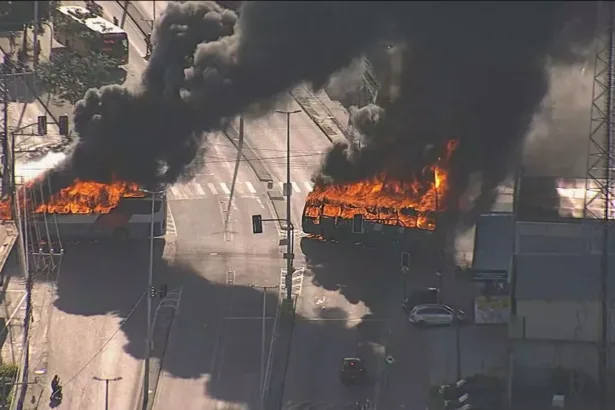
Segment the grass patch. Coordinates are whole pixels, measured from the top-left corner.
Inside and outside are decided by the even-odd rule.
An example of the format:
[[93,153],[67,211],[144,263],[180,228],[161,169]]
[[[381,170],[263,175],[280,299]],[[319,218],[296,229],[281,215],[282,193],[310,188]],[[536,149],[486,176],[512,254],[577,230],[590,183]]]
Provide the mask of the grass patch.
[[6,408],[10,407],[10,401],[13,384],[17,376],[19,369],[17,365],[12,364],[2,363],[0,366],[0,403],[2,406],[2,408]]

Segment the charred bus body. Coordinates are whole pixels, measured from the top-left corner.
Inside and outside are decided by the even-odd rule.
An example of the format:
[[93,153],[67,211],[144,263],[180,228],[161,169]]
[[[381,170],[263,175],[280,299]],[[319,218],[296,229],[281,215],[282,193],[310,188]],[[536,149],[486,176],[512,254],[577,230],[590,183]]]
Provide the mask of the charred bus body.
[[[398,246],[402,248],[415,248],[419,243],[428,247],[437,241],[436,228],[441,213],[435,211],[427,212],[420,212],[412,208],[404,208],[398,209],[382,207],[359,208],[348,205],[331,204],[324,201],[319,203],[311,201],[309,197],[302,214],[302,230],[307,234],[316,236],[326,240],[345,242],[354,242],[372,246]],[[354,215],[362,215],[362,221],[361,226],[357,228]]]

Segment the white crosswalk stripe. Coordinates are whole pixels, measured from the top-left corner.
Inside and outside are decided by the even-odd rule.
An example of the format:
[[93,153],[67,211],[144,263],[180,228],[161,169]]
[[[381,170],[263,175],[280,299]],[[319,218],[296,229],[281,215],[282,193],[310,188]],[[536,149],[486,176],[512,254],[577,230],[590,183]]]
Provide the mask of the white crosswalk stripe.
[[[182,200],[203,199],[222,195],[227,196],[231,194],[232,182],[206,182],[200,183],[195,180],[184,183],[177,183],[169,187],[168,195],[169,200]],[[236,195],[242,197],[260,195],[265,194],[269,191],[266,183],[253,183],[249,181],[236,181],[234,189]],[[292,181],[291,186],[294,194],[298,194],[302,193],[307,194],[313,190],[313,183],[310,181]],[[283,190],[284,182],[275,181],[274,184],[274,189]]]
[[247,187],[251,194],[252,193],[256,193],[256,190],[251,182],[246,182],[246,185]]
[[217,195],[218,193],[213,183],[208,183],[208,186],[213,195]]

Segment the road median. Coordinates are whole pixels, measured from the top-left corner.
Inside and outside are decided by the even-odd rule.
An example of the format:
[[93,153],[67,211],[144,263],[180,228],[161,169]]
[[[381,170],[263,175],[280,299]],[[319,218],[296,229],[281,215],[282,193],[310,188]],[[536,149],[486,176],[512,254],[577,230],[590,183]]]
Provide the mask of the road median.
[[[179,303],[181,296],[181,288],[171,292],[161,301],[156,310],[152,332],[152,347],[149,365],[149,394],[147,408],[149,410],[154,409],[155,400],[158,384],[162,370],[167,347],[175,317],[179,308]],[[136,406],[136,409],[141,409],[143,401],[143,386],[142,383]],[[140,374],[143,377],[145,369]]]
[[263,408],[270,410],[275,410],[282,409],[283,405],[284,387],[292,339],[292,332],[294,327],[295,317],[295,302],[284,299],[280,307],[278,322],[276,331],[273,336],[275,339],[271,364],[263,400],[264,404]]

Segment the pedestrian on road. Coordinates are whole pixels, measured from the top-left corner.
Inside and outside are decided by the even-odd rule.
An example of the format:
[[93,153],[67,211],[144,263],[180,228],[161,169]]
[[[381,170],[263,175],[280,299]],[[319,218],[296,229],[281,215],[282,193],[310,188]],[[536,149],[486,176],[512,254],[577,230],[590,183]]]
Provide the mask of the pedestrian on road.
[[113,24],[117,26],[119,26],[119,22],[117,17],[114,16],[113,19]]
[[13,52],[15,47],[16,47],[16,37],[15,32],[10,32],[9,37],[10,46],[11,52]]
[[36,42],[35,47],[34,53],[35,61],[38,62],[39,60],[40,55],[41,51],[41,45],[40,40],[37,40],[37,44]]
[[20,72],[24,70],[25,69],[26,61],[26,53],[23,49],[19,49],[17,53],[17,71]]
[[152,51],[151,36],[151,34],[147,34],[145,35],[146,51],[146,58],[150,56]]
[[52,392],[56,392],[60,384],[60,380],[58,375],[55,375],[52,380],[51,384]]

